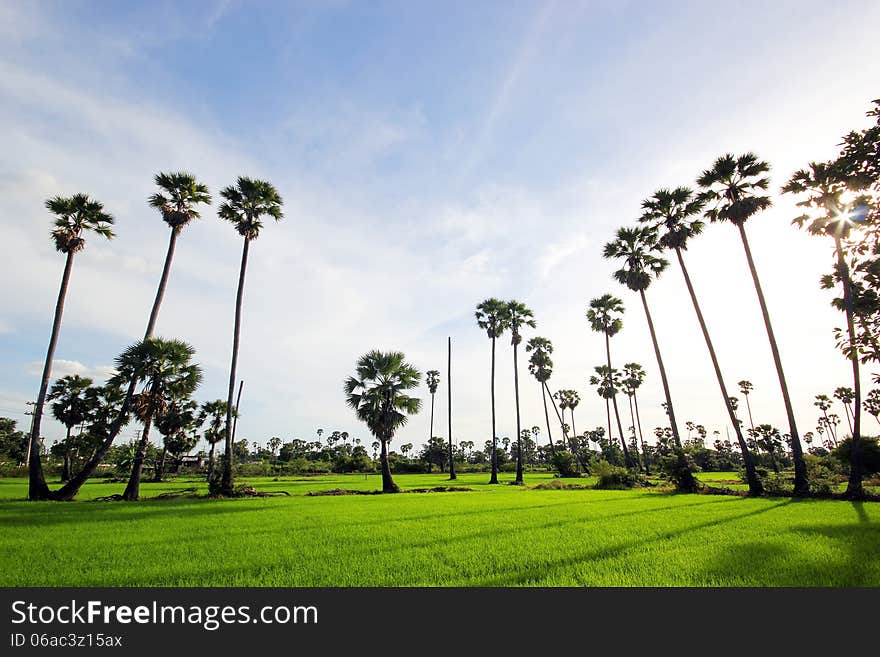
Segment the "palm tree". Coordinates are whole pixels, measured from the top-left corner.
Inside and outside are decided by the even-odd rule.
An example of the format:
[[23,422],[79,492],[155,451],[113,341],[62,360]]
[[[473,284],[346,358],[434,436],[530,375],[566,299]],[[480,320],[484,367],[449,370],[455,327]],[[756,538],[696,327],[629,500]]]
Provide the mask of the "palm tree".
[[696,183],[701,187],[700,199],[707,204],[705,216],[713,222],[730,222],[738,229],[761,310],[781,390],[788,421],[791,447],[795,470],[794,494],[800,496],[809,495],[806,465],[796,424],[794,412],[772,324],[745,230],[746,221],[771,205],[771,199],[761,193],[769,187],[769,179],[765,175],[769,170],[769,164],[761,160],[753,153],[747,153],[736,157],[729,153],[717,158],[712,167],[701,174]]
[[700,233],[703,227],[702,221],[697,217],[703,210],[704,202],[695,196],[693,191],[686,187],[679,187],[673,190],[660,189],[651,197],[642,202],[643,214],[639,220],[658,230],[658,244],[664,248],[672,249],[676,254],[713,366],[725,406],[734,429],[743,457],[744,466],[751,496],[763,494],[763,487],[758,478],[753,458],[743,435],[742,430],[729,401],[730,398],[717,359],[683,256],[689,240]]
[[[448,441],[449,479],[456,480],[457,478],[455,467],[455,460],[453,436],[452,423],[452,382],[451,365],[452,361],[451,336],[448,336],[447,365],[447,399]],[[432,399],[432,410],[433,408],[433,397]]]
[[55,308],[53,324],[41,378],[40,388],[35,404],[29,443],[29,500],[49,499],[51,494],[45,480],[39,453],[39,441],[42,416],[51,375],[54,356],[60,331],[65,301],[71,275],[74,256],[85,247],[85,236],[89,231],[108,239],[115,237],[110,227],[114,221],[112,216],[105,212],[102,204],[82,193],[67,197],[57,196],[46,201],[45,206],[55,216],[54,225],[51,236],[57,251],[66,255],[65,265]]
[[547,338],[536,336],[528,341],[525,348],[531,355],[529,361],[529,371],[539,383],[541,387],[545,417],[548,433],[548,437],[551,453],[555,453],[555,448],[553,442],[547,404],[547,382],[552,374],[553,363],[550,355],[554,351],[551,341]]
[[495,344],[496,338],[500,337],[506,328],[507,309],[505,302],[494,298],[489,298],[478,305],[475,313],[475,317],[479,328],[484,329],[491,341],[491,372],[490,381],[492,424],[492,447],[490,484],[498,484],[497,443],[495,407]]
[[853,425],[851,417],[851,411],[854,398],[854,393],[853,389],[845,386],[840,386],[834,390],[833,396],[840,401],[843,406],[851,433],[853,430]]
[[[611,440],[611,431],[610,414],[608,402],[615,397],[617,392],[622,387],[620,373],[617,369],[604,365],[594,366],[596,374],[591,376],[589,380],[590,385],[596,386],[598,395],[602,398],[606,400],[606,413],[608,420],[608,430],[609,440]],[[627,467],[633,467],[634,463],[632,459],[618,418],[618,427],[620,431],[620,440]]]
[[[621,316],[624,310],[623,301],[610,294],[605,294],[600,297],[591,300],[586,316],[592,330],[604,334],[606,347],[606,365],[610,371],[612,368],[610,350],[610,338],[617,334],[623,327]],[[616,397],[617,388],[615,385],[611,398],[618,430],[626,454],[628,467],[633,466],[626,445]]]
[[409,415],[414,415],[420,410],[421,400],[404,393],[417,387],[421,376],[418,370],[405,361],[405,355],[400,352],[384,352],[373,350],[361,357],[356,364],[356,377],[349,377],[344,384],[347,404],[355,411],[358,419],[362,420],[381,444],[380,460],[384,493],[400,492],[393,480],[388,461],[388,443],[392,440],[397,429],[406,424]]
[[577,441],[578,434],[577,434],[574,416],[574,409],[579,405],[580,399],[579,393],[574,390],[567,390],[567,405],[570,412],[572,423],[572,433],[575,441]]
[[823,394],[815,395],[815,400],[814,405],[818,407],[823,413],[825,423],[825,427],[829,430],[829,435],[836,446],[837,443],[837,438],[834,432],[833,426],[829,417],[827,411],[831,409],[832,403],[829,397]]
[[426,381],[431,397],[431,409],[430,420],[429,441],[433,436],[434,399],[440,380],[440,373],[436,370],[430,370],[426,372]]
[[809,170],[803,169],[794,173],[789,181],[782,189],[783,193],[810,194],[805,199],[798,202],[799,207],[818,209],[818,215],[812,217],[806,213],[794,219],[793,223],[801,227],[806,226],[809,234],[829,236],[834,239],[836,258],[835,277],[843,286],[843,308],[846,314],[848,343],[844,344],[844,354],[851,361],[853,376],[853,401],[852,440],[850,454],[850,474],[846,494],[851,500],[864,498],[860,437],[861,423],[861,390],[858,345],[854,326],[855,316],[853,285],[849,267],[846,261],[844,242],[850,241],[853,228],[861,221],[859,214],[860,208],[853,203],[846,203],[843,198],[848,191],[847,185],[838,179],[832,165],[824,163],[810,163]]
[[627,228],[618,229],[615,240],[606,244],[603,251],[604,258],[618,258],[624,261],[622,268],[614,272],[614,277],[618,282],[639,293],[645,313],[660,374],[666,401],[666,409],[676,447],[681,450],[681,442],[666,372],[663,362],[651,314],[648,306],[645,292],[653,280],[659,277],[668,266],[667,259],[656,256],[651,252],[657,247],[657,232],[649,227],[641,227]]
[[236,185],[227,187],[221,191],[221,195],[225,200],[219,209],[218,214],[221,218],[233,224],[237,231],[243,238],[243,246],[236,300],[232,353],[228,391],[226,416],[225,451],[220,493],[226,496],[233,495],[232,442],[232,413],[241,324],[241,313],[245,278],[250,242],[258,237],[263,224],[262,219],[267,216],[279,221],[283,216],[281,208],[283,200],[273,185],[267,182],[246,177],[238,177]]
[[73,427],[82,424],[90,418],[94,407],[92,400],[97,401],[94,395],[89,394],[93,382],[91,378],[83,377],[76,375],[69,375],[56,380],[47,395],[46,401],[52,402],[51,411],[54,418],[66,427],[66,436],[64,442],[64,458],[61,479],[64,483],[71,478],[71,434]]
[[648,453],[646,449],[641,427],[638,406],[637,395],[637,391],[644,381],[646,373],[640,364],[632,362],[626,363],[623,367],[623,373],[624,377],[622,384],[630,402],[631,418],[634,416],[634,431],[637,427],[641,444],[645,469],[645,473],[649,475]]
[[218,442],[225,439],[225,428],[224,423],[227,407],[227,401],[220,399],[202,403],[198,419],[198,426],[202,426],[208,421],[208,427],[204,430],[202,435],[210,445],[207,477],[207,481],[211,481],[214,472],[215,456],[215,447]]
[[152,423],[156,416],[166,412],[171,401],[177,399],[185,399],[195,391],[201,381],[202,373],[199,366],[191,362],[195,352],[192,346],[180,340],[156,338],[148,338],[131,345],[116,358],[117,373],[110,380],[111,385],[118,386],[132,380],[143,381],[143,388],[134,398],[132,405],[134,414],[144,427],[136,451],[129,480],[122,497],[127,501],[139,500],[139,488],[142,469]]
[[749,396],[753,389],[753,385],[750,381],[746,380],[742,380],[738,382],[738,384],[741,392],[745,398],[750,421],[750,426],[753,430],[755,427],[750,406]]
[[560,390],[550,395],[559,420],[561,425],[561,430],[563,434],[563,444],[567,444],[568,448],[573,450],[568,434],[569,427],[565,420],[565,411],[568,407],[568,400],[567,391],[563,390]]
[[211,198],[207,186],[198,182],[193,174],[182,172],[174,173],[157,173],[154,178],[156,184],[162,191],[152,194],[149,199],[150,206],[161,211],[163,221],[171,228],[169,242],[160,282],[148,322],[146,333],[147,337],[151,336],[154,330],[162,300],[165,292],[178,236],[186,225],[201,215],[195,207],[200,204],[211,204]]
[[536,329],[536,323],[533,317],[533,312],[522,303],[515,300],[506,303],[505,324],[511,331],[511,344],[513,349],[514,380],[517,440],[517,459],[515,484],[523,484],[523,466],[521,438],[521,422],[518,383],[518,345],[522,342],[521,329],[524,325]]
[[168,451],[173,455],[182,451],[188,451],[195,446],[195,439],[190,437],[197,426],[198,418],[198,404],[194,401],[186,398],[171,400],[164,412],[155,417],[154,423],[158,431],[163,437],[163,447],[161,455],[154,472],[154,482],[161,482],[164,475]]
[[868,393],[863,403],[863,408],[871,415],[880,423],[880,389],[875,388]]

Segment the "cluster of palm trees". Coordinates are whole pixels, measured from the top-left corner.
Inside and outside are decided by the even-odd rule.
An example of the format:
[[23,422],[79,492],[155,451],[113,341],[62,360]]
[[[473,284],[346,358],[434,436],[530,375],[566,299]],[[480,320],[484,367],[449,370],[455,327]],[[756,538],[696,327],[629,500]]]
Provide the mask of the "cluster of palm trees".
[[[51,491],[46,482],[39,456],[39,439],[43,409],[48,397],[53,362],[75,255],[84,249],[89,233],[112,240],[114,219],[99,202],[84,194],[51,198],[45,205],[55,218],[51,235],[57,251],[65,255],[65,265],[55,310],[53,324],[35,407],[29,447],[29,500],[71,500],[95,470],[132,414],[144,425],[134,458],[131,477],[123,495],[124,499],[137,499],[144,456],[152,423],[162,417],[160,429],[175,434],[175,425],[184,424],[194,409],[189,398],[201,381],[201,370],[193,361],[195,350],[182,340],[153,337],[170,274],[177,240],[184,228],[200,216],[200,206],[212,203],[208,188],[188,172],[158,173],[154,178],[159,190],[149,198],[149,205],[158,210],[171,232],[164,265],[143,338],[123,351],[116,359],[117,372],[108,383],[114,403],[105,406],[103,421],[91,425],[97,447],[82,468],[56,491]],[[232,460],[233,419],[237,405],[233,404],[241,326],[241,310],[250,243],[259,236],[265,218],[282,219],[282,198],[271,183],[240,176],[234,185],[224,188],[219,195],[224,199],[218,210],[218,216],[231,223],[244,240],[236,299],[228,398],[222,408],[226,424],[221,428],[218,420],[212,423],[211,437],[225,442],[222,477],[214,488],[218,494],[232,495],[234,491]]]

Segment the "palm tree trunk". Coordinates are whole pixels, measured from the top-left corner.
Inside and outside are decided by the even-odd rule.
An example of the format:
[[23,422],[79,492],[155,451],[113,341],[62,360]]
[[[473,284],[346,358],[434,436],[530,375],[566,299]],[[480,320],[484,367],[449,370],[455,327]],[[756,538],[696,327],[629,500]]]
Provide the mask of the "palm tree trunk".
[[849,428],[852,434],[853,430],[853,424],[850,415],[850,411],[849,407],[846,403],[842,402],[842,404],[844,408],[845,413],[845,417],[847,418]]
[[746,472],[750,495],[759,495],[763,494],[763,488],[758,478],[753,458],[743,437],[741,427],[735,416],[711,340],[685,264],[680,248],[675,248],[676,253],[686,284],[693,305],[707,346],[724,402],[728,412],[730,421],[734,428],[743,458],[744,467]]
[[517,359],[518,345],[514,340],[513,349],[514,377],[515,393],[516,424],[517,436],[517,455],[515,484],[523,484],[523,465],[521,435],[521,423],[519,397],[518,382],[518,361]]
[[608,438],[609,442],[613,442],[613,435],[611,429],[610,399],[607,397],[605,397],[606,407],[606,414],[608,433]]
[[754,424],[752,414],[750,407],[749,396],[748,394],[744,394],[746,401],[750,422],[750,427],[753,431],[754,429]]
[[561,430],[563,434],[563,442],[564,444],[568,443],[568,435],[565,426],[564,420],[561,414],[550,390],[545,381],[544,386],[548,395],[550,398],[551,402],[561,426]]
[[433,429],[434,409],[434,405],[435,397],[434,393],[431,393],[431,410],[430,415],[429,438],[429,442],[433,437]]
[[[637,445],[636,425],[635,416],[633,405],[633,395],[628,395],[631,414],[631,418],[633,434],[634,443]],[[640,473],[643,469],[640,458],[637,453],[636,460]],[[647,459],[644,455],[645,463],[647,466]]]
[[[452,391],[451,368],[451,337],[448,337],[448,352],[447,375],[448,416],[448,437],[450,480],[457,480],[454,461],[453,437],[452,426]],[[432,397],[432,415],[433,413],[433,395]]]
[[177,237],[181,228],[172,228],[162,273],[154,302],[153,304],[145,333],[145,339],[153,334],[158,317],[160,308],[166,289],[172,262],[175,250]]
[[240,337],[242,303],[250,239],[245,238],[242,253],[239,280],[236,299],[232,356],[228,392],[226,420],[225,449],[221,484],[221,495],[230,496],[234,493],[232,441],[232,419],[233,399],[235,391],[236,372]]
[[666,372],[661,355],[657,338],[654,326],[647,302],[644,290],[639,290],[647,321],[660,374],[666,402],[667,413],[669,418],[674,440],[677,448],[681,450],[681,443],[673,406]]
[[138,444],[134,459],[132,465],[132,470],[129,480],[122,496],[124,501],[137,501],[139,498],[139,487],[146,449],[148,444],[152,418],[148,417],[144,423],[144,427],[141,438]]
[[393,481],[388,460],[387,445],[387,440],[380,438],[381,448],[380,458],[383,490],[383,493],[398,493],[400,490],[398,486]]
[[572,432],[574,440],[577,440],[578,435],[576,430],[574,413],[574,409],[570,407],[570,411],[572,420]]
[[796,425],[793,408],[783,369],[775,336],[764,296],[753,259],[743,224],[741,221],[738,226],[753,281],[761,308],[762,314],[776,369],[789,425],[792,454],[794,462],[795,472],[794,493],[797,497],[809,494],[806,465],[803,455],[803,450]]
[[[614,410],[617,425],[627,467],[633,467],[633,462],[626,443],[622,427],[615,391],[612,396],[612,403]],[[606,332],[606,347],[607,365],[610,373],[611,368],[610,347],[610,338]]]
[[547,425],[548,433],[548,439],[550,447],[551,454],[555,454],[555,447],[553,443],[550,423],[549,418],[545,385],[543,382],[539,382],[541,386],[542,392],[543,403],[545,415],[545,420]]
[[209,457],[207,477],[206,479],[209,483],[211,480],[213,475],[215,462],[215,451],[216,443],[212,441],[209,453]]
[[854,324],[854,307],[849,270],[844,257],[840,238],[835,236],[836,247],[838,259],[838,270],[843,284],[850,352],[848,356],[851,361],[853,374],[854,406],[850,458],[850,475],[845,495],[850,499],[861,499],[865,496],[862,481],[861,449],[860,440],[861,406],[861,390],[859,365]]
[[167,446],[163,446],[160,458],[155,468],[154,475],[154,482],[161,482],[164,475],[166,459],[167,455]]
[[633,399],[635,407],[636,422],[642,447],[642,451],[645,467],[645,474],[650,475],[648,451],[647,451],[640,423],[640,417],[637,400],[637,396],[634,392]]
[[67,252],[65,265],[56,305],[52,330],[42,373],[40,388],[34,409],[34,413],[29,444],[29,500],[42,500],[49,499],[51,495],[45,479],[40,458],[39,440],[42,415],[51,375],[53,362],[61,325],[65,301],[71,275],[74,252]]
[[495,346],[496,338],[493,336],[491,346],[491,378],[490,382],[491,394],[492,430],[492,443],[491,466],[491,471],[490,484],[498,484],[497,451],[496,422],[495,415]]

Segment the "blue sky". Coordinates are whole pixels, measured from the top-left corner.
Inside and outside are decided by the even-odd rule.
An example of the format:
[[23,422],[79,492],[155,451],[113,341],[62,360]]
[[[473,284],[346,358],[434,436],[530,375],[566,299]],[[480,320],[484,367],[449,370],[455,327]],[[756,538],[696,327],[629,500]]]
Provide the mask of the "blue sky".
[[[156,171],[191,169],[216,193],[242,174],[270,179],[285,197],[285,220],[267,227],[253,249],[246,291],[240,374],[246,380],[240,429],[249,440],[312,435],[317,427],[368,437],[342,403],[341,383],[360,354],[373,347],[402,349],[421,369],[443,369],[446,335],[455,344],[456,437],[480,443],[488,437],[488,342],[472,322],[473,307],[486,296],[521,299],[536,311],[538,331],[556,344],[556,386],[579,389],[578,428],[604,424],[604,406],[585,381],[604,356],[601,337],[588,332],[583,312],[589,299],[611,290],[626,302],[625,329],[613,346],[616,361],[640,361],[649,372],[642,403],[648,427],[662,422],[662,392],[638,299],[614,284],[599,252],[616,228],[637,218],[640,201],[659,187],[687,184],[719,154],[754,150],[772,164],[774,206],[748,226],[803,431],[816,426],[812,395],[847,383],[846,363],[834,351],[831,330],[841,322],[815,284],[830,262],[829,246],[792,229],[793,201],[775,194],[789,174],[810,160],[831,157],[841,134],[861,125],[880,78],[880,46],[865,25],[878,24],[880,8],[873,2],[744,2],[731,6],[701,2],[267,3],[229,1],[189,3],[0,3],[0,183],[4,239],[0,315],[0,412],[26,422],[24,402],[35,395],[62,263],[47,239],[46,197],[83,190],[101,200],[117,219],[118,239],[104,245],[93,240],[77,258],[55,372],[106,375],[116,354],[142,332],[164,254],[167,231],[146,203]],[[240,244],[235,232],[209,211],[182,235],[158,332],[192,341],[207,374],[200,399],[224,397]],[[751,378],[756,419],[783,426],[784,414],[740,244],[730,226],[711,226],[687,255],[728,382]],[[649,292],[679,415],[724,433],[724,411],[679,273],[674,268]],[[514,435],[510,348],[499,350],[499,422],[501,435]],[[542,424],[538,388],[522,369],[523,425]],[[413,419],[397,442],[421,442],[428,432],[426,413]],[[61,427],[47,421],[44,434],[60,437]]]

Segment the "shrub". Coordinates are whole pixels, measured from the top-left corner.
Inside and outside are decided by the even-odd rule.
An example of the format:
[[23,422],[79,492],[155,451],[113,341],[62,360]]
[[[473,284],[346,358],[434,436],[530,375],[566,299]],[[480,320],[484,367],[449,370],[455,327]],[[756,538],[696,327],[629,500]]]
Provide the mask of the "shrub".
[[612,465],[606,461],[599,460],[591,465],[591,473],[598,477],[598,481],[595,485],[595,488],[602,489],[628,489],[636,486],[645,485],[646,481],[642,476],[638,474],[621,467]]
[[551,465],[556,471],[560,477],[579,477],[576,466],[576,460],[574,456],[571,452],[564,450],[557,450],[550,458]]
[[[880,473],[880,446],[876,437],[862,437],[860,440],[861,464],[863,476]],[[852,439],[847,438],[831,451],[832,456],[844,465],[848,467],[850,462]]]
[[841,479],[834,469],[835,464],[833,460],[805,453],[804,457],[806,465],[810,494],[820,496],[830,496]]
[[678,450],[668,455],[659,457],[659,466],[661,474],[674,485],[676,491],[691,493],[696,492],[701,489],[701,484],[694,475],[699,469],[689,455],[682,450]]

